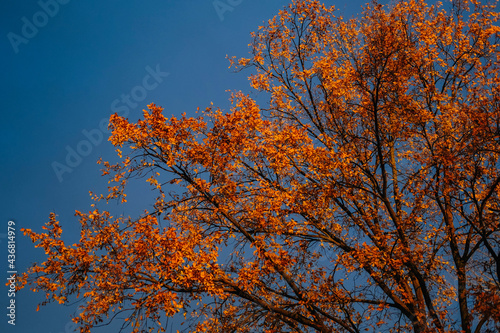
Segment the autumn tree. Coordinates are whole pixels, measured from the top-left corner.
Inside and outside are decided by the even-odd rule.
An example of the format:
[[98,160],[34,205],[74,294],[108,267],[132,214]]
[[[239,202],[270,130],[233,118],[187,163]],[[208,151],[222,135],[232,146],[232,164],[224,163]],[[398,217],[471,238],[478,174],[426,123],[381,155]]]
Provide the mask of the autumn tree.
[[127,182],[144,176],[158,194],[153,209],[137,218],[111,216],[94,206],[89,213],[77,212],[82,228],[80,241],[72,246],[64,243],[56,216],[52,214],[43,234],[24,230],[47,255],[47,261],[33,266],[20,282],[47,293],[48,300],[64,302],[73,297],[84,299],[80,314],[74,318],[84,332],[120,313],[125,327],[134,331],[163,330],[162,320],[179,312],[192,319],[190,328],[197,332],[477,332],[500,331],[500,147],[499,30],[496,4],[483,4],[476,0],[461,0],[430,5],[421,0],[398,1],[386,6],[375,2],[367,4],[359,18],[345,20],[332,8],[312,0],[296,0],[252,35],[251,58],[230,59],[234,68],[251,70],[251,86],[260,91],[263,107],[245,93],[233,92],[229,113],[211,106],[194,117],[169,118],[153,103],[136,124],[115,114],[110,118],[111,140],[122,160],[116,164],[102,162],[113,183],[107,196],[95,196],[95,200],[125,200]]

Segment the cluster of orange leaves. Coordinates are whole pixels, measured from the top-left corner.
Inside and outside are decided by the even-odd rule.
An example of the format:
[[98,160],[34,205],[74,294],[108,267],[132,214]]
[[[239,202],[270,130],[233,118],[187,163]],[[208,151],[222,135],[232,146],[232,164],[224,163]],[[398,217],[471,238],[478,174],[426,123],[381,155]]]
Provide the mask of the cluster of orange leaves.
[[430,332],[470,332],[499,327],[500,214],[500,143],[499,32],[497,7],[472,0],[453,2],[448,13],[440,3],[431,6],[420,0],[401,1],[385,7],[375,2],[367,5],[359,19],[343,20],[334,9],[313,0],[296,0],[253,34],[252,58],[229,59],[235,68],[255,68],[250,78],[252,87],[269,94],[269,107],[263,110],[253,99],[241,93],[232,93],[230,113],[209,107],[199,117],[166,118],[161,107],[151,104],[137,124],[116,115],[111,116],[112,142],[121,158],[123,146],[129,153],[116,165],[102,162],[113,183],[108,194],[94,199],[125,199],[128,180],[144,176],[158,194],[153,210],[136,219],[110,216],[106,211],[77,212],[82,228],[80,241],[70,246],[62,242],[60,224],[52,214],[45,233],[24,230],[49,258],[22,276],[21,283],[46,292],[48,299],[62,303],[75,296],[86,300],[79,315],[74,318],[84,333],[116,313],[124,313],[132,331],[164,330],[162,320],[179,312],[192,317],[192,329],[199,332],[359,332],[363,330]]

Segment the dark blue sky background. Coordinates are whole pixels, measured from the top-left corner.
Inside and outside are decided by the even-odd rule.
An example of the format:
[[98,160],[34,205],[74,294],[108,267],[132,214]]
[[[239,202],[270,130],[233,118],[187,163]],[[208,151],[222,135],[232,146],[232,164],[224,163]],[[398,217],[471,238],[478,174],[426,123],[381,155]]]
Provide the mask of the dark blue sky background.
[[[30,241],[18,231],[22,227],[40,231],[50,212],[55,212],[62,224],[64,240],[73,243],[79,239],[79,224],[74,216],[75,209],[89,211],[91,202],[87,191],[106,194],[107,178],[101,177],[96,159],[113,160],[116,154],[107,139],[109,132],[99,141],[100,122],[118,110],[128,113],[128,118],[134,121],[140,118],[146,105],[153,102],[164,107],[166,115],[194,114],[196,107],[204,108],[210,104],[229,109],[227,89],[251,92],[247,79],[250,72],[232,73],[225,55],[247,56],[250,33],[278,12],[290,0],[173,0],[129,1],[25,0],[21,1],[3,0],[0,4],[1,106],[0,180],[1,184],[0,234],[2,290],[0,298],[0,332],[30,333],[35,332],[72,333],[70,318],[79,305],[49,305],[36,312],[36,306],[45,296],[24,289],[16,295],[16,326],[7,324],[7,256],[7,222],[12,219],[16,224],[16,269],[22,273],[32,262],[45,260],[43,251],[34,249]],[[147,186],[136,185],[127,191],[129,203],[125,206],[113,204],[106,208],[116,214],[130,214],[134,216],[152,207]],[[357,12],[364,1],[355,0],[347,3],[326,0],[327,5],[334,4],[348,17]],[[217,13],[213,2],[226,4],[231,10]],[[96,330],[96,332],[115,332],[117,325]],[[69,152],[80,153],[80,159],[73,156],[67,160]],[[44,14],[43,4],[50,4],[47,10],[52,15]],[[172,320],[173,329],[179,328],[177,320]],[[161,72],[155,79],[150,73],[155,71]],[[59,177],[53,168],[55,164],[59,169]]]

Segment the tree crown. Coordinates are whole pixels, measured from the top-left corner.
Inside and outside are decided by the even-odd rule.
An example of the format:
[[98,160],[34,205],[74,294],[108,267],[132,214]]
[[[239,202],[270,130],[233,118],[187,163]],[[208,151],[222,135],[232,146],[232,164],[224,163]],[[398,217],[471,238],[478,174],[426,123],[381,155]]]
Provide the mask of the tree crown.
[[56,216],[52,214],[43,234],[25,230],[36,245],[46,250],[47,261],[34,265],[21,281],[47,293],[48,301],[65,302],[74,295],[85,299],[80,315],[74,318],[84,332],[117,313],[125,314],[124,326],[136,331],[165,330],[160,321],[181,311],[193,318],[191,329],[200,332],[359,332],[363,330],[428,332],[500,330],[500,290],[499,159],[500,149],[499,30],[496,5],[469,0],[430,5],[420,0],[399,1],[387,6],[369,2],[358,19],[343,20],[334,9],[313,0],[296,0],[253,34],[250,58],[229,59],[235,68],[253,68],[250,84],[269,98],[265,109],[241,92],[232,93],[230,113],[209,106],[197,117],[166,118],[161,107],[151,104],[136,124],[115,114],[111,117],[112,141],[123,160],[116,164],[102,162],[113,183],[107,196],[94,196],[95,200],[125,199],[127,181],[144,176],[158,194],[152,210],[137,218],[115,217],[94,207],[89,213],[77,212],[82,228],[80,241],[72,246],[64,243]]

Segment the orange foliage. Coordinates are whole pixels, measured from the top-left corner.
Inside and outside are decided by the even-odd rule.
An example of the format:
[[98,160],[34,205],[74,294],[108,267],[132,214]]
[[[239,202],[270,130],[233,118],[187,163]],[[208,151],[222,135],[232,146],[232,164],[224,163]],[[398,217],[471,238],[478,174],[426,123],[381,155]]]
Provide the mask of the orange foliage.
[[[250,78],[252,87],[268,93],[270,103],[263,109],[243,93],[233,93],[230,113],[209,107],[198,118],[165,118],[160,107],[152,104],[136,124],[116,115],[111,116],[112,144],[124,151],[123,163],[103,165],[115,184],[105,199],[124,199],[127,181],[143,174],[158,194],[153,210],[138,218],[114,218],[104,211],[77,212],[82,228],[80,243],[68,246],[61,239],[61,229],[53,214],[44,234],[25,230],[37,247],[43,248],[49,258],[23,275],[22,284],[31,283],[35,289],[46,291],[48,299],[64,303],[72,294],[85,299],[81,314],[74,319],[84,332],[121,311],[134,332],[163,329],[159,321],[180,311],[191,318],[194,332],[350,332],[371,331],[404,332],[477,332],[500,329],[500,163],[499,27],[496,6],[473,0],[431,5],[419,0],[400,1],[388,6],[370,2],[358,19],[345,20],[317,1],[295,1],[253,35],[251,58],[231,59],[232,67],[255,69]],[[167,195],[174,187],[179,193]]]

